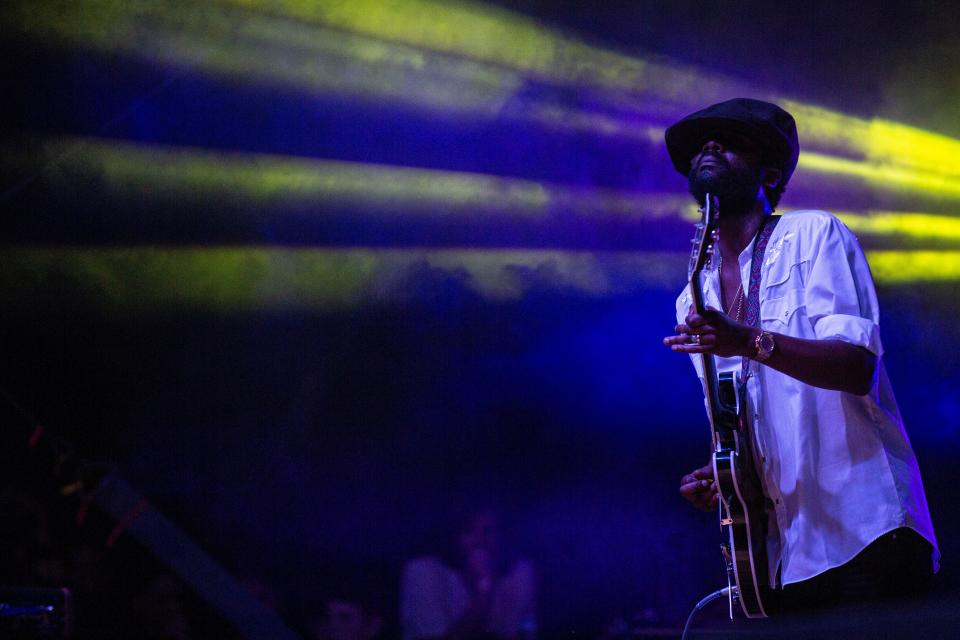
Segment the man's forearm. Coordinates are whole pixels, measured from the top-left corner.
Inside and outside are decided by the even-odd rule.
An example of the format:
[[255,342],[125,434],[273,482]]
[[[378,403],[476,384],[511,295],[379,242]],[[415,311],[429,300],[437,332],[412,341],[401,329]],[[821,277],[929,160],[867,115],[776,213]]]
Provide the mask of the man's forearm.
[[[798,338],[772,332],[775,347],[764,364],[800,381],[816,387],[838,390],[863,396],[869,392],[876,364],[876,356],[867,349],[837,339],[815,340]],[[674,351],[689,354],[707,353],[723,357],[740,356],[754,358],[758,353],[756,341],[762,330],[733,321],[727,314],[709,309],[701,314],[691,312],[684,322],[675,327],[676,334],[665,338],[663,342]]]
[[[822,388],[838,390],[857,395],[864,395],[869,392],[876,363],[876,356],[865,348],[839,340],[810,340],[773,333],[775,346],[770,356],[763,364],[810,385]],[[745,355],[751,357],[756,354],[755,341],[760,333],[760,329],[751,329]]]

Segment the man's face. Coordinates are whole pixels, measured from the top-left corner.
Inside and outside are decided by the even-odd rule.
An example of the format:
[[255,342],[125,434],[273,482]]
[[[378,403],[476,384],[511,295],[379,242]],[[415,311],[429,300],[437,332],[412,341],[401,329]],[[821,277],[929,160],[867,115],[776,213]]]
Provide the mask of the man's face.
[[499,527],[497,515],[493,512],[484,510],[473,514],[459,534],[458,541],[461,548],[466,554],[479,549],[492,552],[497,549],[499,541]]
[[688,179],[688,186],[691,194],[702,206],[707,193],[718,196],[721,209],[727,215],[743,214],[750,210],[760,195],[762,183],[761,150],[754,142],[744,136],[733,132],[717,131],[704,141],[698,153],[692,157]]

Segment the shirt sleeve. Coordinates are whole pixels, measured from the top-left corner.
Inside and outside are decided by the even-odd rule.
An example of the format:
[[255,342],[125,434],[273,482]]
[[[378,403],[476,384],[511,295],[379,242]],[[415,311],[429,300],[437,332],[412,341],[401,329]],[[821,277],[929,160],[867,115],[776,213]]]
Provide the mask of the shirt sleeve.
[[878,326],[879,318],[877,299],[872,277],[864,255],[855,237],[841,221],[830,216],[825,227],[812,242],[812,252],[805,290],[805,302],[808,316],[818,340],[838,339],[867,349],[879,357],[883,352]]

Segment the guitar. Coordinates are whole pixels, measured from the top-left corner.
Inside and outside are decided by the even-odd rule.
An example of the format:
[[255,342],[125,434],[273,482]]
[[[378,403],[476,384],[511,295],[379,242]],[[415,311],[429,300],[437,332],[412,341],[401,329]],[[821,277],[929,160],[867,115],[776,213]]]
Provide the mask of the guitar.
[[[761,593],[769,585],[765,542],[767,523],[764,507],[764,497],[754,463],[751,449],[752,443],[746,422],[738,412],[742,403],[733,372],[726,372],[718,376],[713,354],[700,354],[705,388],[705,394],[712,435],[712,465],[719,495],[720,526],[725,538],[720,547],[727,569],[730,615],[732,619],[735,602],[739,604],[747,618],[761,618],[767,616]],[[688,276],[694,311],[701,314],[706,309],[701,282],[702,270],[711,268],[717,250],[719,211],[717,197],[707,194],[696,229],[688,272]]]

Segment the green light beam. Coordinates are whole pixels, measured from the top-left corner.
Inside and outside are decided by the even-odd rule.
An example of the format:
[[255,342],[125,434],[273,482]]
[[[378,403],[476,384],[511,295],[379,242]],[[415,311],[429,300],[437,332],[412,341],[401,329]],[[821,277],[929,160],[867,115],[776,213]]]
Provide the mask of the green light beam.
[[[15,12],[16,5],[0,8],[0,23],[15,33],[44,40],[62,41],[77,47],[105,53],[119,52],[134,58],[200,70],[243,84],[255,81],[275,83],[302,92],[319,92],[375,102],[394,101],[448,114],[462,114],[484,119],[501,118],[530,122],[554,129],[591,132],[596,135],[624,137],[648,144],[661,144],[662,129],[597,112],[587,111],[546,99],[521,97],[525,79],[516,71],[462,57],[452,56],[345,31],[212,3],[183,4],[164,1],[124,5],[86,0],[65,3],[44,0]],[[628,112],[637,108],[620,101],[617,109]]]
[[[243,82],[258,79],[281,82],[299,90],[341,93],[373,100],[396,99],[441,111],[468,113],[480,118],[509,117],[561,129],[589,131],[597,135],[626,136],[648,145],[659,145],[663,128],[539,100],[518,99],[518,91],[528,76],[572,87],[593,86],[611,90],[605,97],[621,109],[661,121],[668,104],[671,117],[680,105],[697,105],[738,94],[757,94],[756,90],[733,79],[700,73],[691,67],[639,59],[593,47],[550,30],[521,15],[475,3],[462,2],[354,0],[350,2],[283,0],[225,0],[220,3],[183,3],[163,0],[147,3],[45,0],[33,3],[16,3],[0,8],[0,21],[12,31],[34,37],[58,39],[80,46],[193,67]],[[864,120],[788,99],[776,98],[796,115],[806,145],[829,153],[805,153],[800,162],[814,173],[828,172],[862,181],[873,189],[924,194],[934,198],[958,199],[955,177],[960,176],[960,141],[882,119]]]
[[877,251],[866,253],[874,278],[878,283],[895,285],[954,282],[960,280],[960,251]]
[[564,291],[599,297],[622,294],[642,288],[673,288],[680,285],[685,259],[677,254],[616,252],[539,251],[535,250],[309,249],[229,247],[133,248],[29,248],[0,248],[4,269],[0,274],[0,291],[7,302],[23,309],[45,304],[126,313],[196,310],[224,313],[277,309],[316,309],[331,311],[365,305],[391,305],[405,302],[419,277],[458,281],[464,289],[492,302],[521,299],[530,289]]
[[[102,248],[23,248],[0,248],[0,257],[5,267],[0,274],[0,293],[13,308],[32,309],[48,306],[131,314],[194,311],[230,313],[283,309],[309,309],[334,311],[362,306],[388,306],[407,303],[417,280],[454,282],[488,302],[520,300],[529,292],[549,290],[599,298],[628,295],[644,290],[675,291],[681,287],[687,255],[677,252],[608,252],[512,250],[451,250],[295,249],[262,247]],[[957,282],[960,278],[960,251],[868,251],[868,258],[877,283],[893,285]]]
[[913,170],[893,163],[878,163],[867,161],[857,161],[806,151],[800,155],[798,168],[821,176],[815,178],[809,175],[798,174],[799,182],[813,181],[822,179],[822,175],[851,178],[863,182],[875,190],[902,193],[916,193],[943,200],[960,200],[960,181],[955,177],[939,172],[929,172]]
[[[281,211],[286,207],[311,210],[320,217],[332,206],[343,203],[369,215],[414,217],[422,215],[444,218],[467,218],[481,214],[493,225],[497,218],[542,220],[547,225],[555,214],[590,219],[654,220],[676,218],[694,222],[699,216],[690,198],[684,194],[574,188],[562,184],[472,173],[238,152],[223,152],[168,146],[131,144],[96,138],[67,138],[40,141],[21,165],[50,163],[44,188],[65,193],[87,183],[103,185],[105,194],[120,201],[147,199],[179,205],[233,202],[237,216],[257,216],[263,211]],[[960,240],[960,218],[935,213],[867,210],[836,213],[855,232],[865,236],[954,243]],[[9,163],[14,154],[4,154]]]
[[865,213],[837,212],[836,214],[854,233],[880,237],[890,237],[906,240],[960,241],[960,217],[955,217],[918,212],[874,211]]
[[694,210],[689,197],[683,194],[634,192],[621,190],[571,187],[562,184],[472,173],[240,152],[219,152],[183,147],[132,144],[103,139],[69,137],[56,140],[40,140],[27,157],[5,156],[25,168],[49,164],[45,180],[46,188],[66,193],[78,184],[103,184],[106,194],[122,199],[167,199],[175,203],[238,202],[254,208],[313,205],[320,215],[333,204],[351,204],[372,212],[403,210],[403,215],[414,216],[424,212],[445,217],[467,216],[492,211],[510,217],[548,220],[552,214],[575,215],[589,218],[656,219],[671,217]]
[[[415,45],[491,63],[564,85],[608,87],[639,95],[645,94],[694,108],[729,97],[758,94],[756,88],[718,74],[705,74],[690,66],[650,61],[597,48],[542,27],[534,20],[523,15],[473,2],[440,2],[436,0],[354,0],[350,2],[294,0],[224,0],[236,5],[303,19],[393,41]],[[860,154],[870,167],[883,164],[932,175],[928,180],[935,183],[935,176],[960,176],[960,141],[945,136],[879,118],[865,120],[782,97],[766,96],[784,105],[796,117],[805,141]]]

